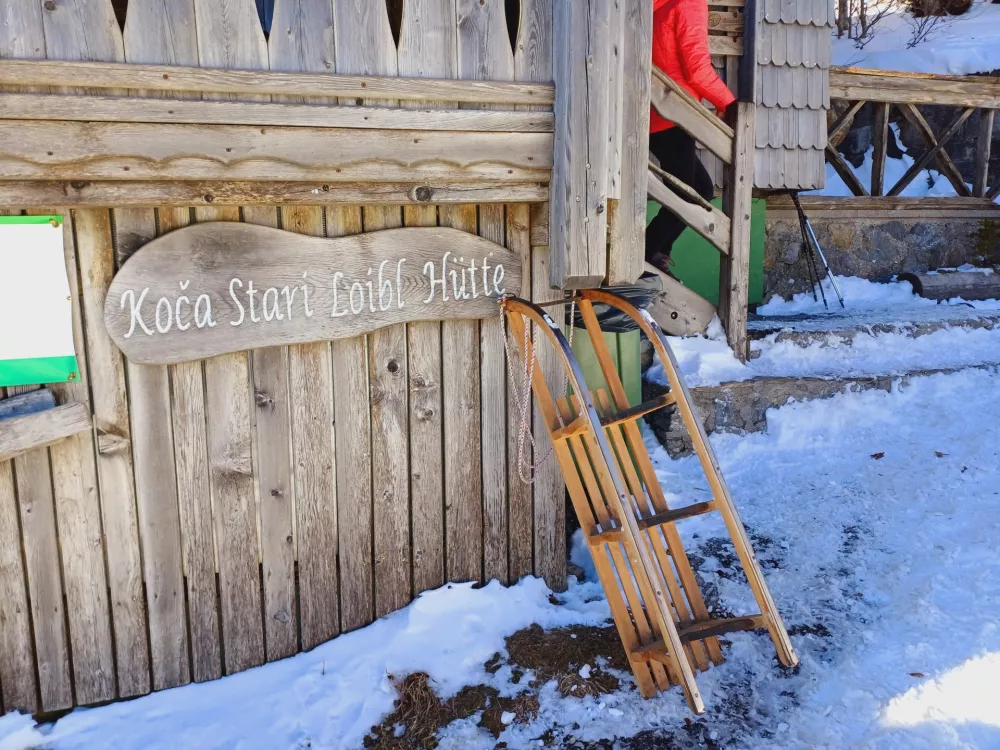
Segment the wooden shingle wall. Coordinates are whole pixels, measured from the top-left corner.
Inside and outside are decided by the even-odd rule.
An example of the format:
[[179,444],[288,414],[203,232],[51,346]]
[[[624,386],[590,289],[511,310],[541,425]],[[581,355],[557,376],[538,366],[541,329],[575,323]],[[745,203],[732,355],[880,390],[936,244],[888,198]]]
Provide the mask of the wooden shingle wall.
[[[560,588],[566,577],[564,485],[554,460],[543,466],[533,487],[521,483],[514,461],[521,421],[513,411],[500,320],[402,324],[351,340],[262,349],[165,367],[127,363],[106,333],[101,312],[114,271],[148,240],[193,222],[237,220],[329,237],[400,226],[453,226],[508,246],[522,257],[523,296],[550,300],[547,239],[530,229],[547,207],[518,202],[458,205],[324,205],[315,189],[316,201],[207,202],[76,208],[24,204],[14,211],[64,215],[67,270],[74,297],[74,335],[81,372],[77,383],[53,387],[59,402],[77,401],[91,408],[94,430],[0,463],[0,710],[51,711],[123,698],[230,674],[307,649],[406,604],[414,595],[449,581],[498,579],[508,584],[531,572]],[[383,0],[276,0],[271,33],[265,38],[254,0],[130,0],[123,34],[109,0],[4,0],[0,18],[0,57],[179,65],[246,70],[551,82],[553,0],[521,0],[517,37],[511,45],[505,0],[404,0],[398,45]],[[339,104],[371,104],[353,97]]]
[[829,70],[831,59],[831,30],[835,23],[834,0],[759,0],[758,9],[760,18],[756,48],[758,66],[756,100],[757,105],[755,183],[760,188],[814,189],[824,186],[825,170],[824,150],[827,138],[826,114],[829,107]]

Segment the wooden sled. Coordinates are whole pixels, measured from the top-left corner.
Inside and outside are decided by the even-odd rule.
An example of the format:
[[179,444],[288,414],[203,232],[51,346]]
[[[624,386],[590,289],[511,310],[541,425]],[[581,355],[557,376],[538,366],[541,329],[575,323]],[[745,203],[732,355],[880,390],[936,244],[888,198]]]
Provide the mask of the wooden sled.
[[[649,698],[673,685],[681,685],[691,710],[700,714],[706,710],[693,673],[724,661],[717,636],[736,631],[767,629],[783,666],[792,667],[799,663],[786,630],[767,587],[750,542],[667,341],[653,318],[614,294],[588,289],[555,304],[577,304],[609,389],[591,393],[560,325],[539,306],[510,296],[501,302],[523,363],[534,363],[536,335],[525,338],[526,320],[535,325],[562,356],[571,396],[554,399],[540,367],[528,367],[536,402],[545,421],[579,522],[585,533],[620,636],[642,695]],[[715,511],[722,515],[759,607],[759,614],[720,619],[710,616],[675,524],[680,520]],[[678,508],[669,508],[641,435],[638,420],[646,414],[674,403],[692,439],[713,494],[713,500]],[[630,316],[652,343],[671,385],[671,392],[643,404],[630,405],[608,350],[592,304],[611,305]]]

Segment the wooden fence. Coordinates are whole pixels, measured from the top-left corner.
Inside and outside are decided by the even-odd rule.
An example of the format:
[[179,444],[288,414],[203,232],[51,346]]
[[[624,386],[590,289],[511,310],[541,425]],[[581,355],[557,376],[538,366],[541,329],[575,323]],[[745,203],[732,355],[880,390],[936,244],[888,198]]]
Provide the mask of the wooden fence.
[[[1000,107],[1000,81],[988,77],[915,74],[845,68],[833,68],[830,77],[830,97],[851,103],[829,128],[826,158],[855,196],[899,196],[923,169],[934,167],[949,181],[959,197],[995,200],[1000,193],[1000,183],[988,185],[989,167],[996,110]],[[867,103],[873,103],[873,165],[870,191],[860,182],[851,167],[833,145],[850,127],[859,111]],[[885,167],[888,149],[890,117],[894,106],[920,134],[927,148],[893,186],[885,185]],[[978,109],[979,117],[973,179],[970,187],[945,148]],[[957,108],[954,116],[942,132],[936,134],[917,105],[944,105]]]
[[[81,378],[53,388],[60,402],[84,402],[93,414],[94,429],[0,464],[0,710],[54,711],[219,677],[305,650],[405,605],[415,594],[451,581],[514,580],[534,572],[555,587],[564,585],[566,552],[564,487],[555,462],[543,466],[533,487],[519,481],[514,460],[519,419],[507,406],[502,324],[497,320],[401,324],[358,339],[251,351],[173,366],[141,366],[125,361],[103,330],[103,297],[118,266],[146,241],[191,222],[237,220],[329,237],[399,226],[450,225],[488,238],[520,253],[525,270],[521,295],[550,300],[548,248],[531,244],[532,217],[546,212],[548,169],[544,159],[520,178],[415,173],[368,183],[371,173],[346,178],[306,141],[292,160],[315,173],[283,174],[280,157],[239,174],[233,161],[102,161],[95,150],[133,138],[136,150],[199,148],[184,137],[208,121],[259,130],[282,103],[288,117],[323,114],[295,106],[325,102],[357,105],[356,128],[367,115],[417,122],[423,111],[448,109],[447,122],[427,123],[442,155],[469,135],[463,126],[488,135],[491,120],[507,133],[527,127],[551,159],[552,0],[521,0],[515,44],[511,46],[503,1],[405,0],[397,47],[382,1],[277,0],[271,34],[266,40],[252,0],[130,0],[123,33],[107,0],[6,0],[0,14],[1,157],[0,202],[6,211],[64,215],[66,259],[75,303],[74,329]],[[17,134],[50,143],[37,175],[16,154]],[[329,120],[293,123],[304,138],[310,126],[345,127]],[[491,98],[484,80],[517,82]],[[393,124],[383,120],[367,139],[387,138]],[[394,76],[434,79],[393,86]],[[121,107],[125,92],[142,103]],[[544,453],[548,432],[535,429]],[[323,116],[351,117],[342,107]],[[170,74],[148,65],[177,66]]]

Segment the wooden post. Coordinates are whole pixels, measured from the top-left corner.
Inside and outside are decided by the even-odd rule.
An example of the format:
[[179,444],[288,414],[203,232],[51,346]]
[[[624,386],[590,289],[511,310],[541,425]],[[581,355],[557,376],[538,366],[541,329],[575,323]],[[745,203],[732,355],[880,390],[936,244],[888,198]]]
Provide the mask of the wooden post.
[[748,354],[747,329],[751,229],[750,225],[753,182],[755,118],[754,104],[741,101],[737,106],[737,117],[734,129],[733,154],[730,174],[724,187],[723,210],[731,219],[731,238],[729,255],[720,255],[720,294],[718,311],[726,331],[729,344],[740,361],[746,361]]
[[873,141],[874,149],[871,182],[871,196],[880,196],[884,195],[884,180],[889,134],[889,117],[891,104],[885,103],[875,103],[874,108],[873,125]]
[[556,86],[555,112],[556,116],[555,154],[550,192],[550,214],[551,284],[563,288],[585,288],[599,285],[605,279],[607,267],[606,247],[608,176],[608,149],[611,47],[611,0],[595,0],[586,3],[575,0],[556,0],[554,7],[553,69]]
[[974,168],[973,196],[978,197],[985,197],[988,184],[988,176],[994,123],[996,110],[990,109],[980,109],[980,117],[978,139]]
[[620,143],[620,184],[617,205],[608,213],[611,224],[608,263],[608,284],[630,284],[643,273],[644,264],[647,195],[650,81],[652,34],[652,4],[646,0],[621,0],[620,14],[623,38],[619,51],[623,73],[619,81],[622,88],[621,128],[618,132]]

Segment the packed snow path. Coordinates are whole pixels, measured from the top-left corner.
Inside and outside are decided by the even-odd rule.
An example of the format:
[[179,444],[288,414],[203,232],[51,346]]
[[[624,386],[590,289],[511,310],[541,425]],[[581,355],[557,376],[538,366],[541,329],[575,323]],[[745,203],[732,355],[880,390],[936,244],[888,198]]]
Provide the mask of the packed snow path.
[[[690,717],[678,689],[644,702],[627,678],[617,692],[595,698],[561,698],[552,683],[538,689],[539,711],[530,722],[511,721],[498,738],[508,747],[683,748],[1000,748],[1000,717],[996,699],[1000,669],[1000,374],[972,370],[913,379],[906,389],[845,394],[826,400],[790,405],[770,413],[768,433],[712,438],[802,662],[795,673],[778,667],[766,634],[734,634],[724,651],[727,663],[697,677],[709,708],[704,717]],[[527,679],[514,686],[509,666],[489,675],[482,665],[504,646],[504,637],[534,621],[548,627],[602,622],[608,611],[594,583],[576,584],[554,605],[540,581],[529,579],[514,588],[455,586],[427,594],[405,610],[308,653],[216,682],[175,689],[117,705],[73,712],[53,726],[34,727],[29,717],[0,718],[0,749],[29,748],[358,748],[368,730],[390,711],[396,694],[386,675],[426,670],[442,698],[481,682],[509,694],[525,689]],[[754,610],[754,603],[713,514],[685,522],[681,528],[711,600],[736,614]],[[650,438],[664,485],[690,502],[703,499],[706,487],[694,458],[670,461]],[[439,734],[441,748],[494,748],[498,742],[471,718],[453,722]]]

